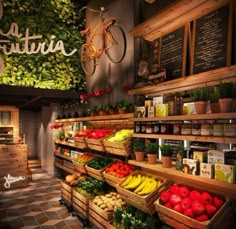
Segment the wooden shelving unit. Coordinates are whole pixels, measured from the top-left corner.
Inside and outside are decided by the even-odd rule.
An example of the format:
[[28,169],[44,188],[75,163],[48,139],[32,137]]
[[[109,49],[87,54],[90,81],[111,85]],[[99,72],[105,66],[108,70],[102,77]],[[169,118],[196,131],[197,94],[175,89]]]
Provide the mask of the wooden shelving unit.
[[134,160],[128,160],[129,163],[142,168],[145,170],[150,170],[161,176],[163,176],[167,179],[172,180],[178,183],[181,183],[206,190],[225,196],[232,199],[236,200],[236,184],[230,184],[214,180],[215,179],[210,179],[199,176],[189,175],[191,174],[186,174],[180,171],[176,170],[174,166],[171,168],[163,168],[161,163],[154,164],[150,164],[146,161],[142,162],[138,162]]
[[54,155],[65,159],[71,161],[73,160],[71,157],[63,155],[59,153],[55,152],[54,154],[56,154]]
[[76,147],[77,146],[73,143],[72,143],[65,141],[55,140],[54,142],[55,144],[59,144],[68,146],[72,147]]
[[71,169],[65,166],[64,166],[57,162],[55,162],[55,166],[61,169],[62,169],[67,172],[71,174],[75,173],[73,172],[75,171]]

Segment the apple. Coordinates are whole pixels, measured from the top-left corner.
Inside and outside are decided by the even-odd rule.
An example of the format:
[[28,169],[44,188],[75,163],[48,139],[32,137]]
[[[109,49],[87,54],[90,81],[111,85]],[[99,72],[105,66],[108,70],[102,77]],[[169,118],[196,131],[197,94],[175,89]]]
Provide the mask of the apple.
[[173,194],[178,194],[179,190],[179,185],[177,184],[172,185],[169,189],[169,191]]
[[193,190],[191,191],[189,197],[190,195],[191,200],[200,200],[201,195],[199,191],[195,190]]
[[208,204],[205,206],[208,217],[211,218],[217,211],[216,205],[215,207],[213,204]]
[[191,206],[193,214],[195,217],[198,216],[199,216],[205,213],[205,207],[202,202],[198,201],[200,200],[196,200],[192,202]]
[[205,214],[201,214],[203,215],[197,216],[195,219],[198,221],[202,221],[200,222],[204,221],[207,221],[208,220],[208,216]]
[[170,196],[170,200],[169,198],[171,204],[174,206],[182,201],[182,198],[179,196],[175,194],[171,194]]
[[183,211],[182,206],[181,208],[181,204],[176,204],[172,209],[180,213],[184,212]]
[[161,191],[160,198],[161,202],[166,203],[169,201],[170,195],[171,195],[169,191],[163,191],[162,193]]
[[180,204],[181,204],[181,206],[184,211],[190,208],[191,206],[191,202],[192,202],[190,198],[188,197],[187,197],[183,199]]
[[163,205],[166,207],[172,209],[173,208],[170,202],[168,202]]
[[223,205],[225,201],[222,197],[218,196],[214,196],[213,198],[213,202],[217,209],[218,209]]
[[182,213],[185,215],[189,217],[194,218],[194,216],[191,208],[187,209]]
[[190,189],[189,188],[185,186],[182,186],[180,187],[178,192],[181,198],[185,198],[185,197],[189,196],[190,192]]
[[202,192],[201,194],[201,198],[200,198],[204,205],[205,204],[206,205],[207,204],[211,204],[213,202],[213,198],[212,198],[211,194],[210,194],[207,192]]

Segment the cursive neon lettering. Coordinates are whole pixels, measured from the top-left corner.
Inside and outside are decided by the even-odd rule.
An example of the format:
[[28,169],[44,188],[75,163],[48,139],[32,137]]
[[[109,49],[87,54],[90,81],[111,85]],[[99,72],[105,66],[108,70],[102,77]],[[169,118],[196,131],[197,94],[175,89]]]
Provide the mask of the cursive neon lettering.
[[7,190],[8,189],[11,187],[11,184],[22,180],[25,180],[25,177],[22,176],[14,177],[9,174],[8,174],[7,178],[5,175],[4,177],[5,181],[4,186]]

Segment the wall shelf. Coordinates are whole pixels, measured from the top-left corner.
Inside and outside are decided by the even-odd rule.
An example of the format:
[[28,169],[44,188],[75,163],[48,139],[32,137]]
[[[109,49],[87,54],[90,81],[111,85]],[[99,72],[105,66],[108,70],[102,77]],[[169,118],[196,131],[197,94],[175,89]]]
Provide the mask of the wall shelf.
[[55,140],[54,142],[55,144],[59,144],[68,146],[72,147],[76,147],[77,146],[73,143],[70,143],[66,141]]
[[75,173],[73,172],[75,171],[71,169],[65,166],[64,166],[57,162],[55,162],[55,166],[61,169],[62,169],[67,172],[71,174]]
[[57,156],[65,159],[71,161],[73,160],[71,157],[63,155],[59,153],[55,152],[55,156]]
[[201,187],[201,189],[208,190],[214,193],[216,193],[225,196],[232,199],[236,199],[236,184],[230,184],[212,179],[205,178],[200,176],[196,176],[188,174],[186,174],[180,171],[176,170],[174,166],[171,168],[163,168],[161,163],[151,164],[150,165],[147,161],[139,162],[138,162],[134,160],[129,160],[128,162],[133,165],[138,166],[144,169],[150,170],[158,174],[159,175],[163,176],[178,183],[182,183],[184,184],[193,186],[197,188]]

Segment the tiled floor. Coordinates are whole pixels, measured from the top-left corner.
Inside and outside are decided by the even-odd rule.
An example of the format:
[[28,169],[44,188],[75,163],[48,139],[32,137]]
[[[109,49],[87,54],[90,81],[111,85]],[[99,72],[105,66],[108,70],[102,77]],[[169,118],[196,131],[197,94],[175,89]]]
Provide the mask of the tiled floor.
[[[55,229],[79,229],[84,228],[81,223],[76,216],[72,216],[64,205],[60,205],[60,180],[45,173],[34,173],[33,176],[33,181],[30,182],[27,188],[23,188],[5,192],[0,192],[0,229],[16,229],[20,228],[27,229]],[[91,228],[96,228],[94,227],[88,227]]]

